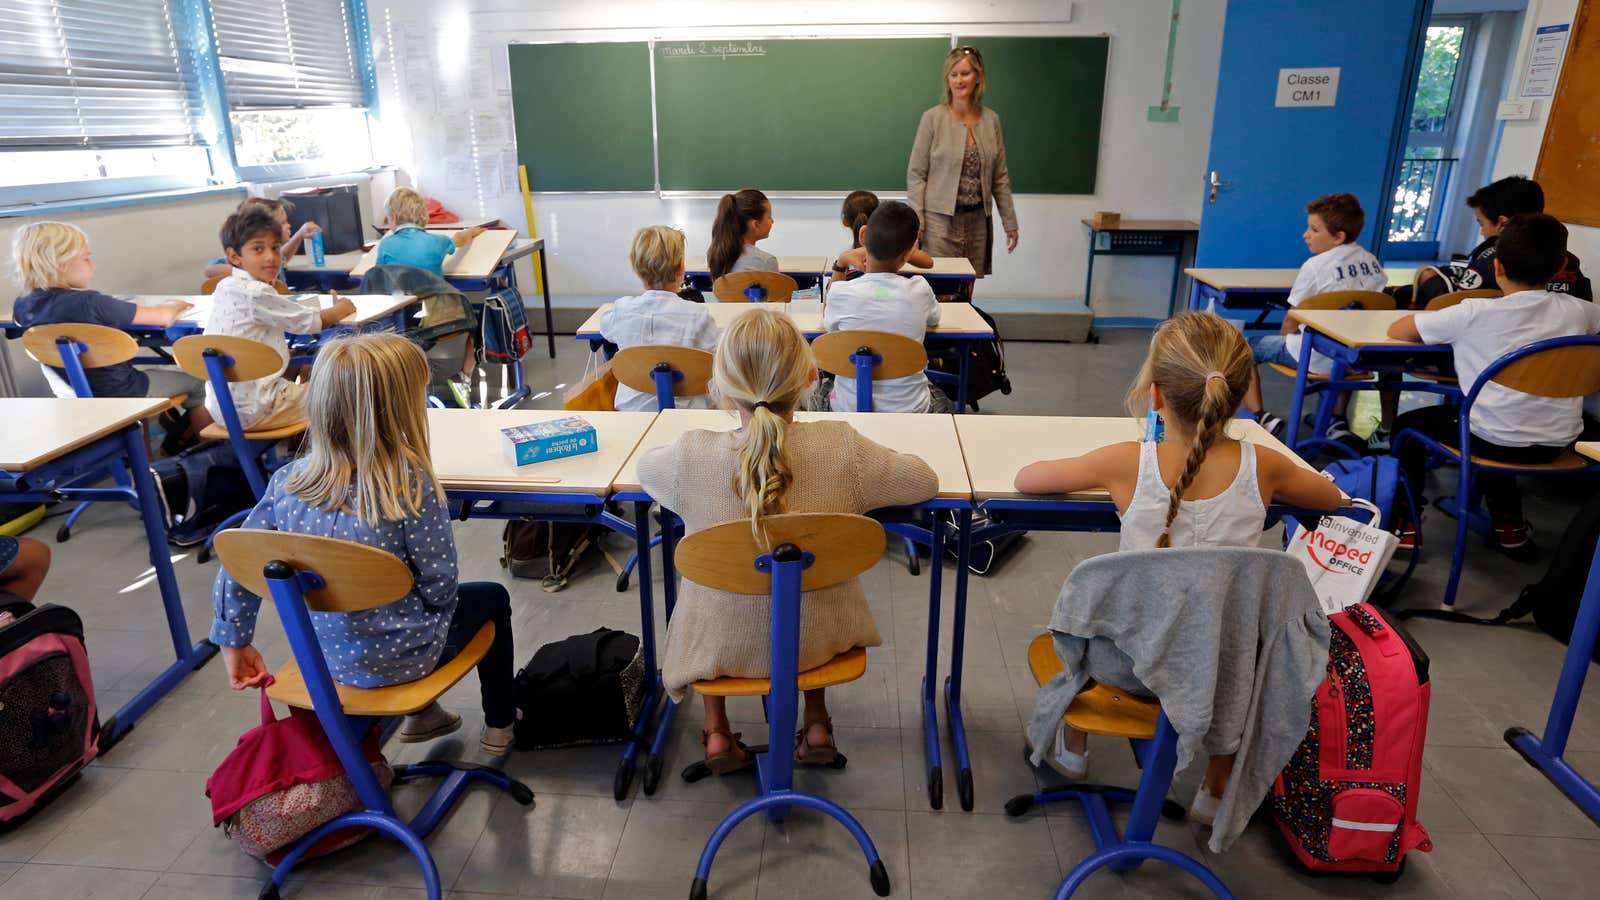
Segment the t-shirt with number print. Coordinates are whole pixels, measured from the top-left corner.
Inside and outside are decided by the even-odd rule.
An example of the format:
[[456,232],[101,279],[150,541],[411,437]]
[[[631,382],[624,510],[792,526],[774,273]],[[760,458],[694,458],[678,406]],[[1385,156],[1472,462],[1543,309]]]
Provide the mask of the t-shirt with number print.
[[[1290,306],[1297,306],[1308,297],[1332,291],[1347,290],[1383,291],[1387,286],[1387,277],[1376,258],[1365,247],[1349,242],[1315,255],[1305,262],[1299,270],[1288,298]],[[1331,370],[1332,360],[1318,352],[1311,360],[1311,372],[1325,375]],[[1287,336],[1285,342],[1285,351],[1298,358],[1301,349],[1301,337],[1298,332]]]

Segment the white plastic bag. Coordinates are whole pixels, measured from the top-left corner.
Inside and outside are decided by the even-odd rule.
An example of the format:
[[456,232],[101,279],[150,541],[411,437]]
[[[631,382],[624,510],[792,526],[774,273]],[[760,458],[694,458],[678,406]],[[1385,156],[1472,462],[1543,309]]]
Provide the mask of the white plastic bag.
[[[1369,598],[1398,547],[1398,537],[1375,524],[1366,524],[1345,516],[1323,516],[1313,529],[1299,528],[1291,535],[1287,551],[1302,563],[1324,611],[1330,615]],[[1377,523],[1378,517],[1376,506],[1357,497],[1352,504],[1372,510],[1371,522]]]

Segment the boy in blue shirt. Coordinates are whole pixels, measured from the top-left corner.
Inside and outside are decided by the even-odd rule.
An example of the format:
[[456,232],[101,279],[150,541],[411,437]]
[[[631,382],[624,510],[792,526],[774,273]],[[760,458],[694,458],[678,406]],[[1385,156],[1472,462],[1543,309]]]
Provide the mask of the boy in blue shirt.
[[[386,215],[392,230],[377,243],[376,266],[395,265],[408,266],[428,271],[443,278],[443,262],[459,249],[468,245],[487,229],[480,227],[456,230],[447,235],[424,230],[429,218],[425,197],[410,187],[400,187],[391,193],[386,203]],[[465,345],[459,373],[446,379],[455,401],[464,408],[470,406],[470,390],[476,359],[475,344],[470,330],[465,337]]]

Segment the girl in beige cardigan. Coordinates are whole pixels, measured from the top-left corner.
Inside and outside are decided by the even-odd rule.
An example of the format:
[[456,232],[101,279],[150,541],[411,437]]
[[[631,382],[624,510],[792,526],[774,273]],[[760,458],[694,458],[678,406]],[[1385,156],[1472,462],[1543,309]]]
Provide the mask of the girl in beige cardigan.
[[[894,452],[865,438],[844,422],[793,423],[794,411],[812,392],[817,375],[810,347],[789,316],[761,309],[740,316],[725,330],[715,356],[713,392],[740,418],[741,429],[731,432],[697,430],[646,454],[639,464],[640,483],[661,505],[682,517],[688,534],[729,521],[748,518],[756,535],[763,535],[762,516],[787,512],[862,513],[878,508],[916,504],[936,495],[936,473],[918,457]],[[693,682],[725,676],[765,677],[769,676],[770,605],[759,598],[712,590],[685,580],[668,630],[662,678],[673,701],[682,701]],[[853,647],[879,646],[881,640],[858,579],[802,595],[799,667],[804,672]],[[706,696],[703,741],[708,765],[719,775],[749,766],[754,758],[731,732],[724,698]],[[806,691],[804,725],[796,737],[796,761],[824,765],[837,756],[823,690]]]

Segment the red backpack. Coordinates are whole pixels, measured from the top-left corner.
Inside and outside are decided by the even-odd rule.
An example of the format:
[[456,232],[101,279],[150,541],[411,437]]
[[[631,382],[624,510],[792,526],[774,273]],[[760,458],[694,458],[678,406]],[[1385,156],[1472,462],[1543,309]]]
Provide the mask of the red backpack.
[[1427,655],[1383,610],[1362,602],[1329,617],[1332,627],[1326,680],[1316,694],[1308,734],[1270,792],[1273,818],[1300,864],[1314,872],[1374,873],[1386,882],[1400,876],[1407,851],[1432,849],[1426,830],[1416,819],[1430,692]]

